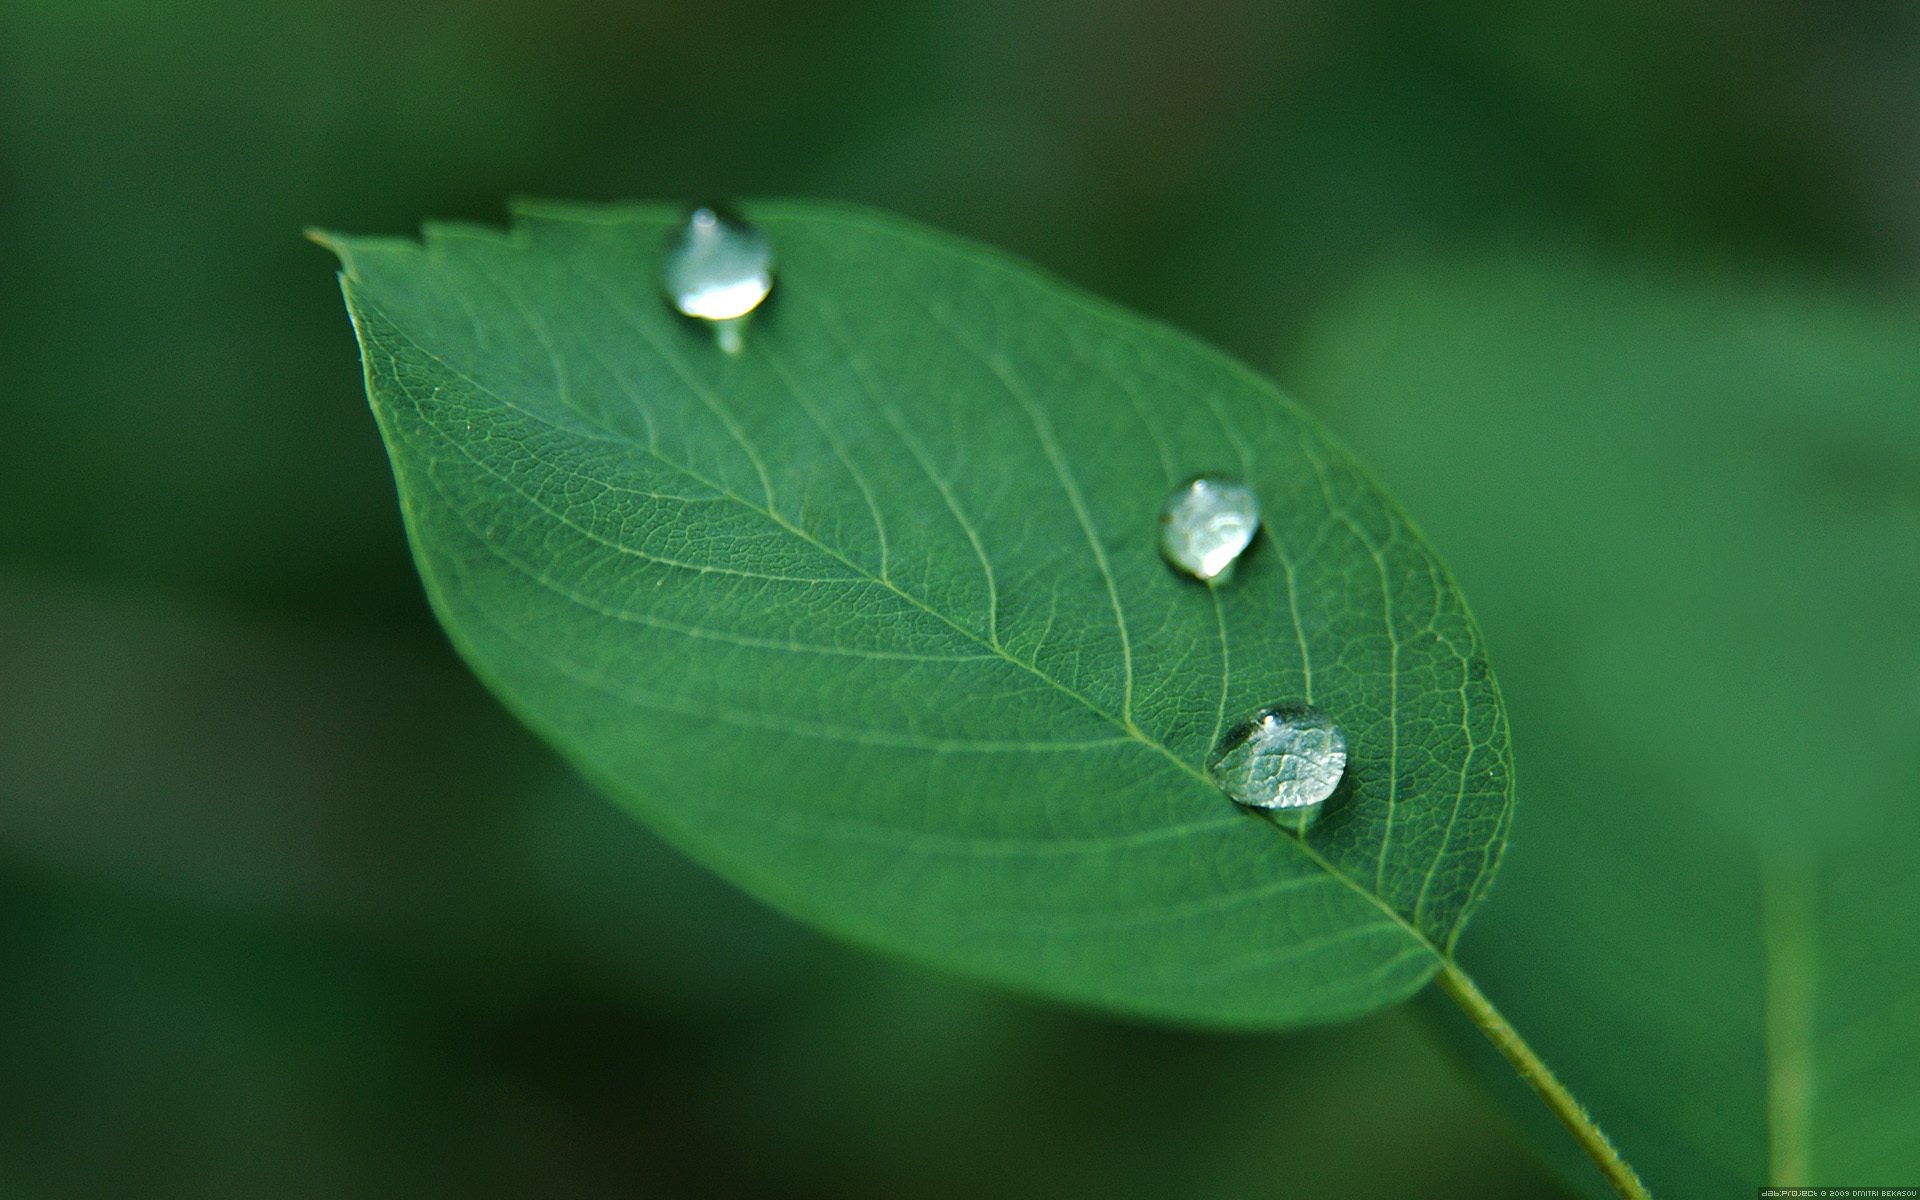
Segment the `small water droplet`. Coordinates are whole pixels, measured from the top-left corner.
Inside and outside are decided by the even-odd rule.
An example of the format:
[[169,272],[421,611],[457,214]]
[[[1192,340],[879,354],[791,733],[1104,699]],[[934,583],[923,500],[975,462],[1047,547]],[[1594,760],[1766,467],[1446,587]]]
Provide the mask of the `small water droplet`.
[[1169,563],[1200,580],[1223,582],[1230,578],[1235,563],[1251,543],[1260,525],[1258,499],[1249,487],[1221,476],[1201,475],[1177,487],[1163,506],[1160,517],[1162,553]]
[[1281,704],[1265,707],[1228,731],[1207,760],[1208,776],[1235,802],[1245,806],[1288,811],[1299,818],[1301,829],[1317,815],[1343,779],[1347,761],[1347,742],[1340,728],[1318,709],[1303,704]]
[[662,285],[675,308],[684,315],[714,323],[723,349],[739,351],[739,321],[765,301],[774,284],[774,258],[770,244],[762,232],[744,220],[714,207],[704,206],[693,210],[668,238],[662,265]]

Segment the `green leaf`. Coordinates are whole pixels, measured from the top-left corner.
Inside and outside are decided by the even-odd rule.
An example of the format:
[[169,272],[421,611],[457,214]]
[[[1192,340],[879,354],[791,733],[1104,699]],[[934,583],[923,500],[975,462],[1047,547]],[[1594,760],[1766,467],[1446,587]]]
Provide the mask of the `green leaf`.
[[[1475,628],[1451,580],[1398,510],[1340,448],[1264,379],[1179,335],[1119,312],[991,253],[888,217],[800,203],[753,208],[780,255],[781,281],[735,357],[665,306],[656,283],[666,210],[524,207],[511,234],[435,226],[424,241],[339,241],[373,407],[387,441],[420,571],[440,617],[466,658],[503,699],[590,777],[696,857],[758,894],[830,930],[916,959],[1066,999],[1202,1022],[1276,1026],[1356,1013],[1408,996],[1427,980],[1492,878],[1511,807],[1507,727]],[[1304,842],[1229,803],[1204,777],[1205,754],[1237,715],[1288,698],[1315,702],[1343,725],[1351,747],[1348,794]],[[1210,469],[1242,476],[1263,496],[1267,527],[1231,585],[1214,590],[1174,574],[1157,557],[1156,511],[1177,480]]]
[[[1740,1195],[1757,1185],[1863,1184],[1920,1178],[1920,816],[1913,790],[1920,773],[1920,404],[1920,321],[1912,308],[1713,281],[1658,280],[1547,256],[1498,267],[1443,264],[1376,281],[1321,325],[1295,371],[1444,536],[1502,653],[1503,685],[1521,715],[1530,797],[1501,886],[1459,951],[1462,961],[1661,1196]],[[1548,1152],[1565,1156],[1566,1140],[1496,1058],[1482,1063]],[[1598,1197],[1607,1194],[1584,1163],[1569,1162]]]

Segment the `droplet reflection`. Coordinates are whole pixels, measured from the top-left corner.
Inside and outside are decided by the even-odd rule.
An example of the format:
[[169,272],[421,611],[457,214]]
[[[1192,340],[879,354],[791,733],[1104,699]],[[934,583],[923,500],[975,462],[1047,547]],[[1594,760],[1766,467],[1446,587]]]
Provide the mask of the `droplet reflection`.
[[774,285],[774,258],[771,245],[760,230],[743,220],[709,206],[695,209],[669,237],[662,262],[662,284],[671,303],[681,314],[713,323],[722,348],[736,354],[740,347],[740,328],[737,323],[766,299]]
[[1208,776],[1235,802],[1245,806],[1286,811],[1298,818],[1301,829],[1318,815],[1343,778],[1347,762],[1347,742],[1341,729],[1322,712],[1308,705],[1282,704],[1265,707],[1228,731],[1208,758]]
[[1201,475],[1177,487],[1162,508],[1160,519],[1162,555],[1175,567],[1205,582],[1225,582],[1258,531],[1260,520],[1258,499],[1249,487],[1221,476]]

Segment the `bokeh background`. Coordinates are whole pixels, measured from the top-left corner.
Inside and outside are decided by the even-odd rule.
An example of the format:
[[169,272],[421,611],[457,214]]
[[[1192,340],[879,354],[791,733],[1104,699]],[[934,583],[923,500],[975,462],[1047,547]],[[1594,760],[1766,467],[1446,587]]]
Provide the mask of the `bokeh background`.
[[[886,207],[998,245],[1269,368],[1360,444],[1409,495],[1482,608],[1504,677],[1553,678],[1552,648],[1502,630],[1529,610],[1529,570],[1509,569],[1444,412],[1397,413],[1400,398],[1473,406],[1477,365],[1514,351],[1566,382],[1540,405],[1592,410],[1580,435],[1551,445],[1577,457],[1648,392],[1617,373],[1650,340],[1683,379],[1691,359],[1664,334],[1768,295],[1759,324],[1842,308],[1874,349],[1911,338],[1920,253],[1920,8],[1766,0],[1435,5],[1385,0],[813,0],[0,0],[0,1197],[1560,1197],[1566,1195],[1414,1012],[1291,1037],[1229,1037],[1146,1027],[989,992],[826,943],[705,876],[590,794],[496,707],[450,654],[417,587],[328,258],[299,231],[408,232],[426,217],[500,221],[507,195],[593,200],[812,194]],[[1914,530],[1920,461],[1895,450],[1782,473],[1783,487],[1832,490],[1831,520]],[[1524,784],[1580,775],[1605,749],[1530,736],[1525,689],[1512,684]],[[1755,394],[1698,367],[1706,422],[1734,429]],[[1688,463],[1645,460],[1620,522],[1642,520]],[[1529,512],[1527,546],[1573,545],[1585,514]],[[1920,396],[1882,373],[1856,426]],[[1607,355],[1574,366],[1590,320],[1605,320]],[[1554,350],[1526,322],[1559,313]],[[1571,371],[1616,369],[1589,393]]]

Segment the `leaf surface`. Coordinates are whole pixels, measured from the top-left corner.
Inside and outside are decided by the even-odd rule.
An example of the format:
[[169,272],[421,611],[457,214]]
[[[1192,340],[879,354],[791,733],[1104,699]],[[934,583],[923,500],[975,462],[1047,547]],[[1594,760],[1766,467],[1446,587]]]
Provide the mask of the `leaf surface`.
[[[1186,338],[1115,310],[996,255],[891,218],[805,204],[753,208],[780,255],[781,281],[734,356],[666,307],[656,288],[667,210],[523,207],[511,234],[436,226],[424,241],[338,240],[373,407],[387,442],[421,575],[452,639],[496,693],[591,778],[694,855],[754,892],[833,931],[924,961],[1059,997],[1201,1022],[1278,1026],[1355,1013],[1407,996],[1426,981],[1492,877],[1511,807],[1505,719],[1471,618],[1447,574],[1386,495],[1268,382]],[[1204,777],[1205,754],[1237,715],[1285,699],[1313,701],[1344,725],[1351,748],[1347,792],[1305,843],[1229,803]],[[1266,527],[1231,585],[1213,590],[1172,573],[1157,556],[1156,511],[1175,482],[1207,470],[1247,479],[1265,501]]]
[[[1500,265],[1429,264],[1375,280],[1320,325],[1294,372],[1443,533],[1497,645],[1527,754],[1529,798],[1499,890],[1460,947],[1460,959],[1662,1197],[1735,1195],[1757,1186],[1889,1185],[1920,1176],[1920,845],[1920,619],[1920,321],[1911,307],[1614,269],[1547,253]],[[1508,1069],[1460,1031],[1516,1114],[1598,1197],[1610,1194]]]

